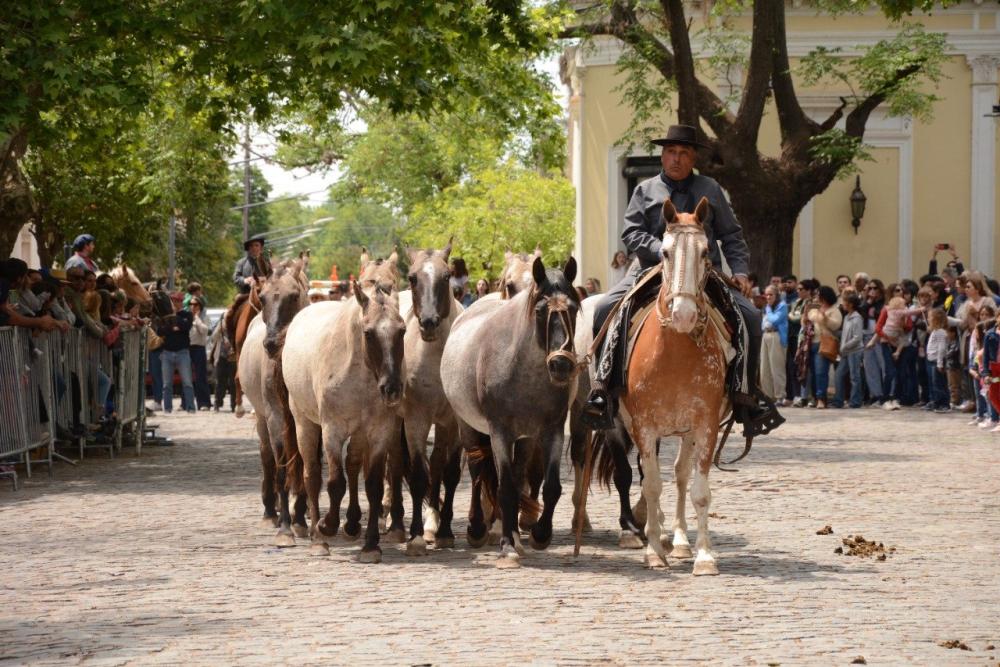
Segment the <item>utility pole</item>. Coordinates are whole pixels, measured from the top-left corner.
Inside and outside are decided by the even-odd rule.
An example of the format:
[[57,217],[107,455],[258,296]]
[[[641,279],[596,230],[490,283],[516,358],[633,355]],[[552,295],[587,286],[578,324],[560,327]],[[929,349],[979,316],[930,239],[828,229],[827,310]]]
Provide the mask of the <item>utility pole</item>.
[[175,274],[176,268],[175,264],[176,236],[176,217],[174,213],[171,213],[169,224],[168,249],[169,263],[167,289],[173,292],[175,285]]
[[250,142],[249,113],[244,128],[244,140],[243,144],[244,152],[244,197],[242,213],[243,240],[244,244],[249,237],[249,214],[251,173],[250,168]]

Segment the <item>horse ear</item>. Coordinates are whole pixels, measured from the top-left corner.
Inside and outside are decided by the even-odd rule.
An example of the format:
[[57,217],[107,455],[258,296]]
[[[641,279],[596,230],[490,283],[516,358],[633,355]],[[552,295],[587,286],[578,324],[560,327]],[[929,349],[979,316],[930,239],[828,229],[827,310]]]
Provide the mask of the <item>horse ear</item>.
[[536,256],[533,262],[532,267],[533,278],[537,286],[542,286],[546,281],[545,267],[541,258]]
[[363,291],[356,280],[352,282],[355,297],[359,305],[365,310],[368,306],[369,302],[369,298]]
[[669,198],[664,201],[662,212],[663,218],[668,224],[676,222],[677,216],[676,209]]
[[542,256],[542,248],[540,243],[541,242],[537,243],[534,252],[534,257],[537,258],[541,258]]
[[446,262],[448,261],[452,248],[454,237],[453,234],[449,239],[447,244],[443,250],[441,251],[442,255],[442,259]]
[[694,211],[694,215],[699,224],[703,224],[708,218],[710,211],[710,205],[708,200],[704,195],[698,203]]
[[398,252],[394,249],[390,256],[385,261],[392,265],[396,265],[398,261]]
[[510,261],[513,257],[514,256],[512,251],[509,248],[505,250],[504,255],[505,262],[510,262]]
[[361,251],[360,260],[360,264],[362,268],[371,261],[370,255],[368,250],[366,246],[362,246]]
[[564,276],[569,283],[572,284],[577,274],[577,264],[574,257],[570,256],[563,269]]

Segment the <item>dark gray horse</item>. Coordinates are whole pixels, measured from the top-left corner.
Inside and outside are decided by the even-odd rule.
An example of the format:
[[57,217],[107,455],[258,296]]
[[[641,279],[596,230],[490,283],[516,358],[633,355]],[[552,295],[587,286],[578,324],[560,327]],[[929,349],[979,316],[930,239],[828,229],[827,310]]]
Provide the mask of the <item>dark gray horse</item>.
[[573,343],[579,301],[572,284],[576,274],[576,261],[571,257],[563,270],[546,270],[540,256],[531,263],[534,286],[505,301],[483,300],[474,304],[455,321],[441,360],[443,389],[460,421],[461,438],[470,455],[474,486],[469,531],[470,542],[480,542],[487,530],[478,493],[480,487],[495,498],[502,522],[499,567],[518,567],[523,551],[517,526],[519,503],[531,498],[522,495],[524,469],[533,449],[540,448],[544,462],[544,511],[529,531],[533,548],[546,549],[552,538],[552,516],[561,492],[559,470],[567,412],[576,387],[577,364]]

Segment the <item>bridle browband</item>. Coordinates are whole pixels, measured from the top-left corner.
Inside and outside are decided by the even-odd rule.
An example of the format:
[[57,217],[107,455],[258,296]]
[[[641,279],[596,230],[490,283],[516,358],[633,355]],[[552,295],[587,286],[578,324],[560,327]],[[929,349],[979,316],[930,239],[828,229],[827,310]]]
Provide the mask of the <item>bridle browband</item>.
[[[707,306],[703,292],[711,267],[711,262],[706,256],[703,260],[704,270],[696,291],[689,290],[685,282],[685,275],[682,269],[678,282],[674,289],[664,294],[662,308],[660,294],[656,296],[655,311],[661,327],[665,328],[673,322],[669,312],[664,315],[663,308],[669,306],[676,297],[686,297],[691,299],[695,302],[698,313],[698,322],[692,336],[698,339],[704,331],[704,326],[707,319]],[[676,255],[672,258],[664,258],[661,262],[661,280],[664,290],[672,284],[672,275],[675,262],[683,267],[687,249],[685,244],[678,244]],[[696,235],[704,235],[704,229],[699,225],[684,225],[677,223],[667,224],[666,234],[691,236]]]

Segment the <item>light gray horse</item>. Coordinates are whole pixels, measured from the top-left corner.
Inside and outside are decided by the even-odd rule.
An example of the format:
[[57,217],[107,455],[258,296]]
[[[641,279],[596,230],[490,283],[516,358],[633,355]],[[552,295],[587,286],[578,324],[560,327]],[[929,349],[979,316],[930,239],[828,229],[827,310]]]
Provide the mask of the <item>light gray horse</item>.
[[[353,301],[314,303],[297,316],[288,330],[282,357],[292,413],[295,421],[301,463],[294,475],[303,472],[314,553],[329,554],[327,546],[338,531],[340,503],[346,490],[344,443],[351,438],[350,448],[364,447],[363,463],[369,512],[364,546],[359,556],[359,562],[375,563],[381,561],[378,521],[382,498],[387,454],[398,446],[402,423],[396,412],[403,393],[403,347],[404,325],[399,313],[397,295],[394,289],[387,293],[374,285],[364,290],[355,282]],[[323,521],[319,521],[318,497],[321,485],[320,436],[328,463],[331,506]]]
[[274,545],[281,547],[294,546],[293,526],[297,536],[305,537],[304,512],[304,497],[300,494],[296,504],[296,523],[292,526],[288,503],[286,437],[294,437],[287,408],[287,397],[280,360],[281,347],[287,327],[298,312],[308,304],[307,253],[303,253],[299,259],[277,265],[260,290],[261,312],[251,321],[239,360],[239,370],[245,394],[255,408],[255,420],[259,438],[263,472],[262,493],[265,506],[265,522],[272,522],[273,497],[276,492],[279,500],[278,530]]
[[481,488],[496,499],[502,525],[498,567],[517,567],[523,551],[517,526],[519,499],[522,503],[522,472],[533,448],[541,448],[544,460],[544,512],[530,531],[532,547],[546,549],[552,538],[552,515],[561,493],[559,467],[564,439],[563,428],[576,385],[577,362],[572,345],[579,303],[572,281],[576,273],[576,261],[571,257],[563,270],[546,270],[540,257],[532,263],[534,286],[505,301],[483,300],[474,304],[455,320],[441,362],[443,389],[459,419],[463,444],[469,451],[474,484],[469,530],[470,542],[482,540],[487,530],[479,497]]

